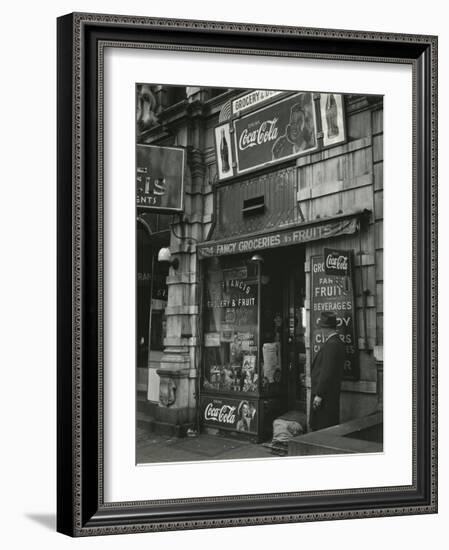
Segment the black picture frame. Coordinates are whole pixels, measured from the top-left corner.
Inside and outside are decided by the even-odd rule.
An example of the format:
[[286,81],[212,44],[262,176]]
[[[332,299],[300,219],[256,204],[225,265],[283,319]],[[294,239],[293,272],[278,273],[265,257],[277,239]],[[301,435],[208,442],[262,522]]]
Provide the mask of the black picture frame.
[[[437,512],[437,37],[340,30],[286,27],[77,13],[60,17],[57,22],[58,138],[58,336],[58,397],[57,530],[70,536],[80,536],[292,522],[427,513]],[[225,48],[230,52],[249,51],[254,55],[294,55],[313,58],[405,63],[413,68],[413,260],[413,449],[413,482],[411,486],[279,494],[158,501],[105,503],[103,498],[102,321],[102,178],[101,127],[98,106],[101,101],[102,65],[102,43],[164,44],[166,48],[202,49]]]

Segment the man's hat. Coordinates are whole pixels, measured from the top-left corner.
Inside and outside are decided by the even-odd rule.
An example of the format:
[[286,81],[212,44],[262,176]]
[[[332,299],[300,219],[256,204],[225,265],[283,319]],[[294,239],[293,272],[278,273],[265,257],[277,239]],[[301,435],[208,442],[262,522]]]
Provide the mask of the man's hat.
[[320,318],[319,321],[319,326],[322,328],[328,328],[335,329],[337,326],[337,318],[335,313],[333,312],[321,312]]

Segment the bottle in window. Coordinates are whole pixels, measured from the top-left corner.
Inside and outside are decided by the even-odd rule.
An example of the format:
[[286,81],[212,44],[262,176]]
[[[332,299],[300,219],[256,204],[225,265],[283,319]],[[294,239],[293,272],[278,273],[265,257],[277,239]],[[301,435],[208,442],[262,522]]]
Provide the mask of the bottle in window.
[[230,168],[229,159],[229,148],[225,134],[224,129],[222,129],[221,134],[220,152],[222,168],[222,173],[224,174],[228,172],[229,172]]
[[328,94],[326,102],[326,110],[327,132],[327,137],[330,138],[337,136],[339,134],[338,121],[338,112],[336,100],[334,94]]

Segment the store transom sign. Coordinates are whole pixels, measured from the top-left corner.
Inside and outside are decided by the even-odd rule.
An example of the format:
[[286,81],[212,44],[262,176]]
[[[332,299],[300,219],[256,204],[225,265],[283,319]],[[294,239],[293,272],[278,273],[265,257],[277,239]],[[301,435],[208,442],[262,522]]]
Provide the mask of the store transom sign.
[[302,226],[297,226],[268,234],[249,236],[223,242],[205,243],[198,245],[197,251],[200,259],[215,256],[219,256],[251,252],[257,250],[267,249],[298,244],[326,238],[355,233],[358,229],[358,218],[355,217],[310,224]]

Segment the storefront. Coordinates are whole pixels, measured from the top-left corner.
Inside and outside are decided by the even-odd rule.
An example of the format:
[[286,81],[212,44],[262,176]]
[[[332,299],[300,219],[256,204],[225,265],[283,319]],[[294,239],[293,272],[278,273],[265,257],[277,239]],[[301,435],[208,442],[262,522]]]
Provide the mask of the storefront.
[[[337,238],[340,246],[345,235],[351,235],[361,230],[367,222],[369,213],[365,211],[353,215],[337,217],[332,220],[298,224],[252,236],[247,235],[236,239],[204,243],[197,248],[203,275],[203,317],[202,379],[200,405],[202,427],[247,434],[259,442],[272,436],[272,421],[282,414],[292,410],[300,411],[307,419],[307,368],[323,341],[317,321],[322,310],[336,311],[339,323],[338,330],[346,346],[345,378],[353,381],[359,379],[356,320],[354,314],[353,270],[353,251],[323,249]],[[308,252],[308,243],[313,241],[324,250],[322,254],[312,256]],[[337,265],[342,265],[340,274]],[[306,256],[310,259],[306,267]]]
[[[161,386],[157,415],[161,423],[171,423],[213,433],[264,441],[271,439],[273,419],[291,410],[301,412],[306,431],[310,404],[310,366],[323,341],[317,321],[321,311],[335,311],[338,319],[338,331],[346,347],[345,379],[342,385],[341,416],[343,422],[377,410],[382,367],[383,257],[382,228],[382,98],[331,94],[228,90],[212,96],[204,89],[187,88],[187,95],[196,98],[196,110],[186,104],[184,115],[177,113],[173,126],[178,146],[182,135],[187,153],[186,194],[184,215],[171,220],[170,250],[179,261],[179,268],[171,268],[167,278],[166,337],[158,374]],[[166,388],[172,388],[173,399],[167,407]],[[192,131],[182,134],[181,117]],[[161,127],[157,127],[148,135],[161,136]],[[159,143],[170,144],[166,133]]]

